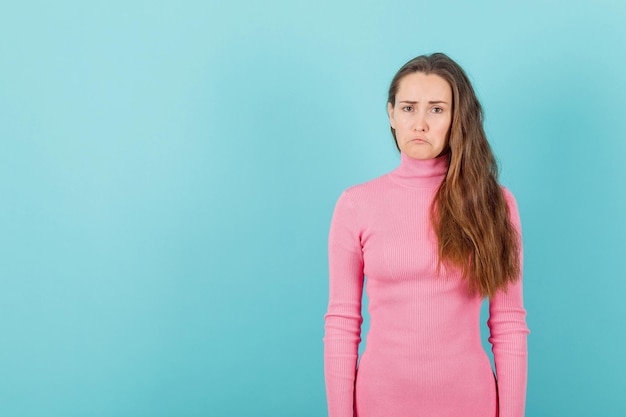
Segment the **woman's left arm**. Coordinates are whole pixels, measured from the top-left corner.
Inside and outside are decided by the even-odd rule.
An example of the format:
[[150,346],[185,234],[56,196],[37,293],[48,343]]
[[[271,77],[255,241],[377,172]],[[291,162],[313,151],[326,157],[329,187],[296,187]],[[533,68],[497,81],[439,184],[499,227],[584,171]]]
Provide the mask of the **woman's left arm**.
[[[523,304],[522,283],[522,276],[515,284],[509,285],[506,291],[500,291],[490,299],[488,325],[490,329],[490,335],[489,340],[492,345],[498,383],[499,417],[523,417],[525,408],[527,377],[527,336],[529,332],[526,322],[526,311]],[[509,210],[511,221],[521,237],[521,227],[519,214],[515,198],[508,190],[503,189],[504,194]],[[520,244],[520,263],[523,257]]]

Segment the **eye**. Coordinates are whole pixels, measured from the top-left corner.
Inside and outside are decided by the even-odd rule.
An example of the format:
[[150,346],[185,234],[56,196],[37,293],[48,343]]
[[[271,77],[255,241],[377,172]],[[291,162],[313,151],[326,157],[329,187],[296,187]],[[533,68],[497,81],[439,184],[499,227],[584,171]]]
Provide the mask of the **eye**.
[[413,111],[413,106],[405,106],[401,108],[403,109],[402,110],[406,112],[410,112]]
[[432,107],[432,112],[435,113],[442,113],[444,111],[443,108],[439,107],[434,107],[433,109]]

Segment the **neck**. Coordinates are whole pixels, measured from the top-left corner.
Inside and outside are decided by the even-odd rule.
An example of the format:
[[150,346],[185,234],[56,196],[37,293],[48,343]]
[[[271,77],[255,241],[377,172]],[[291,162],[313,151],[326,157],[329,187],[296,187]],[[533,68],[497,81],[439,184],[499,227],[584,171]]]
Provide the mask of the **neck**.
[[418,188],[433,188],[438,187],[446,176],[449,162],[449,155],[447,153],[433,159],[419,160],[411,158],[402,152],[400,166],[390,173],[392,179],[402,185]]

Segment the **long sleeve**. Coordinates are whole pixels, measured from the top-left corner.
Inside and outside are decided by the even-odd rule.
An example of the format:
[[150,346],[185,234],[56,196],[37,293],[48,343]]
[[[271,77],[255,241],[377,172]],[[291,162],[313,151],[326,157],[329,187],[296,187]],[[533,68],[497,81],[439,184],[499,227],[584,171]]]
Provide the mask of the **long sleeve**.
[[355,209],[348,192],[344,192],[337,202],[331,223],[328,246],[329,255],[329,302],[325,320],[324,353],[324,367],[326,386],[329,417],[353,417],[354,409],[354,388],[362,319],[361,304],[364,277],[363,270],[363,258],[360,240],[360,234],[356,226]]
[[[490,329],[490,336],[489,340],[492,345],[498,383],[499,417],[524,417],[527,380],[527,335],[529,331],[526,324],[526,311],[523,304],[522,281],[521,277],[516,283],[508,287],[506,291],[500,291],[490,300],[488,325]],[[521,225],[517,205],[513,196],[508,190],[504,189],[505,198],[508,204],[512,223],[521,237]],[[523,252],[519,254],[522,262]]]

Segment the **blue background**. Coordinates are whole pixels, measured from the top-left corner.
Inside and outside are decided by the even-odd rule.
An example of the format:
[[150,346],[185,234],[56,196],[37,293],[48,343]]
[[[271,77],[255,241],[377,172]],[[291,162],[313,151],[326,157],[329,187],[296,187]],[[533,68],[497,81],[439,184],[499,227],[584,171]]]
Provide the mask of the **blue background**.
[[468,71],[486,111],[486,130],[503,168],[501,179],[518,197],[525,235],[525,295],[531,332],[527,416],[622,416],[626,407],[626,351],[625,182],[626,5],[623,1],[435,2],[366,1],[251,1],[11,2],[0,10],[0,400],[1,416],[325,416],[322,350],[323,318],[327,301],[326,239],[334,202],[344,188],[390,171],[399,163],[386,118],[386,90],[393,74],[406,60],[423,53],[445,51]]

